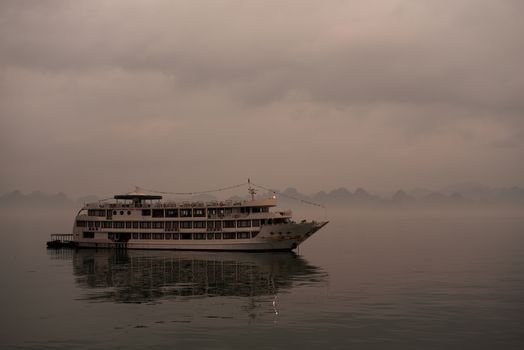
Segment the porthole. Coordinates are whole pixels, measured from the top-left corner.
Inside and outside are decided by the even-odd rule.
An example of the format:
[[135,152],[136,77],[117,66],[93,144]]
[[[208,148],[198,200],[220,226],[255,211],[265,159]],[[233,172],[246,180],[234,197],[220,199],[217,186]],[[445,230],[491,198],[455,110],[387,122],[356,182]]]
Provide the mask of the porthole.
[[123,215],[124,213],[124,211],[120,211],[120,215]]
[[117,213],[117,211],[115,209],[113,212],[113,215],[116,215]]
[[128,210],[127,213],[127,215],[131,215],[131,211]]

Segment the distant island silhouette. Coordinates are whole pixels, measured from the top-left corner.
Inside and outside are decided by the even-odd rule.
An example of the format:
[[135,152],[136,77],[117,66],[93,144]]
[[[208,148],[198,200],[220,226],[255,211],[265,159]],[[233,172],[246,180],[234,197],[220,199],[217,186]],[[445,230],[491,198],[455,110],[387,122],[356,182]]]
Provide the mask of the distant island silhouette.
[[[481,185],[452,185],[438,191],[424,188],[417,188],[410,190],[400,189],[389,196],[381,196],[373,194],[360,187],[353,191],[343,187],[327,191],[322,191],[312,194],[305,194],[292,187],[276,192],[282,206],[292,206],[292,202],[296,200],[310,201],[331,207],[384,208],[429,208],[449,206],[468,207],[524,207],[524,188],[516,186],[510,187],[492,187]],[[73,199],[61,192],[57,193],[45,193],[37,191],[25,194],[17,190],[0,195],[0,208],[36,207],[57,208],[73,208],[80,207],[85,203],[94,202],[102,199],[95,195],[88,195]],[[205,201],[218,199],[210,195],[201,195],[190,198],[194,200]],[[246,198],[236,196],[228,198],[219,198],[237,200]],[[260,196],[276,194],[273,192],[259,193]]]

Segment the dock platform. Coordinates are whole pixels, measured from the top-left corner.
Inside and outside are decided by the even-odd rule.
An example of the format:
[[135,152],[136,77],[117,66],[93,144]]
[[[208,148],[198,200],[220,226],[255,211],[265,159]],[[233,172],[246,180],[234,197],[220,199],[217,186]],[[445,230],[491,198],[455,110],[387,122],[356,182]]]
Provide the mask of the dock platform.
[[73,240],[73,234],[51,234],[51,240],[47,242],[47,247],[50,248],[69,248],[76,247],[76,243]]

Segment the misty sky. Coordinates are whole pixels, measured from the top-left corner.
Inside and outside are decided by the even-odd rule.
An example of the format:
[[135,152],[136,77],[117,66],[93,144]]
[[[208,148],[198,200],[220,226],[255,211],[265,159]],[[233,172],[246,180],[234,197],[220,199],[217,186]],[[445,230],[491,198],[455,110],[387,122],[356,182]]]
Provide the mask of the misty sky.
[[474,182],[497,186],[524,185],[524,0],[445,0],[285,1],[179,1],[169,0],[127,1],[49,1],[1,0],[0,11],[0,194],[11,190],[56,192],[60,190],[73,195],[127,192],[137,185],[167,191],[190,191],[240,183],[250,177],[262,184],[276,188],[295,187],[304,192],[341,187],[386,191],[423,186],[437,189],[456,182]]

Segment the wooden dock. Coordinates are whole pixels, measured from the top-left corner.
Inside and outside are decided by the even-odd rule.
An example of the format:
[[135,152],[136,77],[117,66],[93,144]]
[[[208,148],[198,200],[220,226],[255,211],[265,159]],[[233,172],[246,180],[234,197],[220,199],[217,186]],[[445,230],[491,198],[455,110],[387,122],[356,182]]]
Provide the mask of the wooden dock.
[[76,243],[73,240],[73,234],[51,234],[51,240],[47,242],[47,247],[50,248],[69,248],[76,247]]

